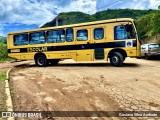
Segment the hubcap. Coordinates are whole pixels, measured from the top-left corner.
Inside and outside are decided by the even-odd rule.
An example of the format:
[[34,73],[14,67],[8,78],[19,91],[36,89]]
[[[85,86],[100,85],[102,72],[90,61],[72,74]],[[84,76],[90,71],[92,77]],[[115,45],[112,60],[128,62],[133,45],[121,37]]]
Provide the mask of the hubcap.
[[113,63],[115,64],[119,63],[119,60],[117,56],[114,56],[112,59]]
[[43,65],[44,61],[43,58],[40,57],[40,59],[39,57],[37,61],[39,65]]

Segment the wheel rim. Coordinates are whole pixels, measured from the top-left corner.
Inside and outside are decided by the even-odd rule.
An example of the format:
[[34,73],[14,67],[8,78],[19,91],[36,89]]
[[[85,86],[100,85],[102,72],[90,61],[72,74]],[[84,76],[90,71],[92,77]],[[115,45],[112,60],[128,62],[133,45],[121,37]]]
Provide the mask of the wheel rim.
[[43,65],[44,63],[44,59],[41,57],[40,56],[37,60],[37,62],[39,65]]
[[119,58],[116,56],[114,56],[112,57],[112,61],[114,64],[118,64],[119,62]]

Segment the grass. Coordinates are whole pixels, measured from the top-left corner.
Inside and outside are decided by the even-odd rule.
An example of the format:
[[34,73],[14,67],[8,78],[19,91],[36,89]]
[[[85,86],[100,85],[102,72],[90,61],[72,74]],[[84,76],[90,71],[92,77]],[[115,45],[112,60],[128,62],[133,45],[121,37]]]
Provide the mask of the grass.
[[0,63],[3,63],[7,61],[16,60],[13,58],[8,57],[4,59],[0,59]]
[[6,71],[0,71],[0,111],[6,111],[7,110],[6,107],[6,100],[5,87]]
[[7,51],[7,45],[1,42],[0,43],[0,63],[2,63],[7,61],[16,60],[8,56],[8,51],[7,53],[8,49]]
[[6,71],[1,71],[0,74],[0,82],[5,81],[6,77]]

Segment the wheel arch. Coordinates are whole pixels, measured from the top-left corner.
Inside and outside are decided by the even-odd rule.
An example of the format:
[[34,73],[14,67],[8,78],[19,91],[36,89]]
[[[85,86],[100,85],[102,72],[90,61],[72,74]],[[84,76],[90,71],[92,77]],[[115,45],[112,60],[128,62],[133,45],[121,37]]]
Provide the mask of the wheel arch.
[[34,59],[38,58],[37,57],[37,56],[42,55],[46,57],[47,58],[45,54],[41,52],[39,52],[34,55]]
[[110,50],[108,54],[108,58],[111,58],[109,57],[113,54],[111,53],[117,52],[121,53],[124,58],[127,57],[127,54],[125,50],[120,48],[116,48],[111,50]]

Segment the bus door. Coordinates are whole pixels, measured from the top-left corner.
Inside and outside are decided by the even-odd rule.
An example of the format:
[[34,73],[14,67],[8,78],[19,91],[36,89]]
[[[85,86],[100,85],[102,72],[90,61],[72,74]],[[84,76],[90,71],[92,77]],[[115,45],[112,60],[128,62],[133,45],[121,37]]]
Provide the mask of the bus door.
[[91,61],[92,59],[91,48],[90,44],[91,46],[91,36],[90,38],[91,34],[91,29],[89,28],[78,28],[74,31],[76,31],[75,35],[76,37],[76,61]]
[[94,52],[93,50],[94,54],[94,60],[104,60],[105,58],[105,49],[104,51],[105,47],[104,45],[106,41],[106,33],[105,35],[106,31],[105,26],[103,25],[96,25],[98,26],[94,26],[93,29],[93,36],[92,40],[93,38],[93,43],[95,47],[94,48]]

